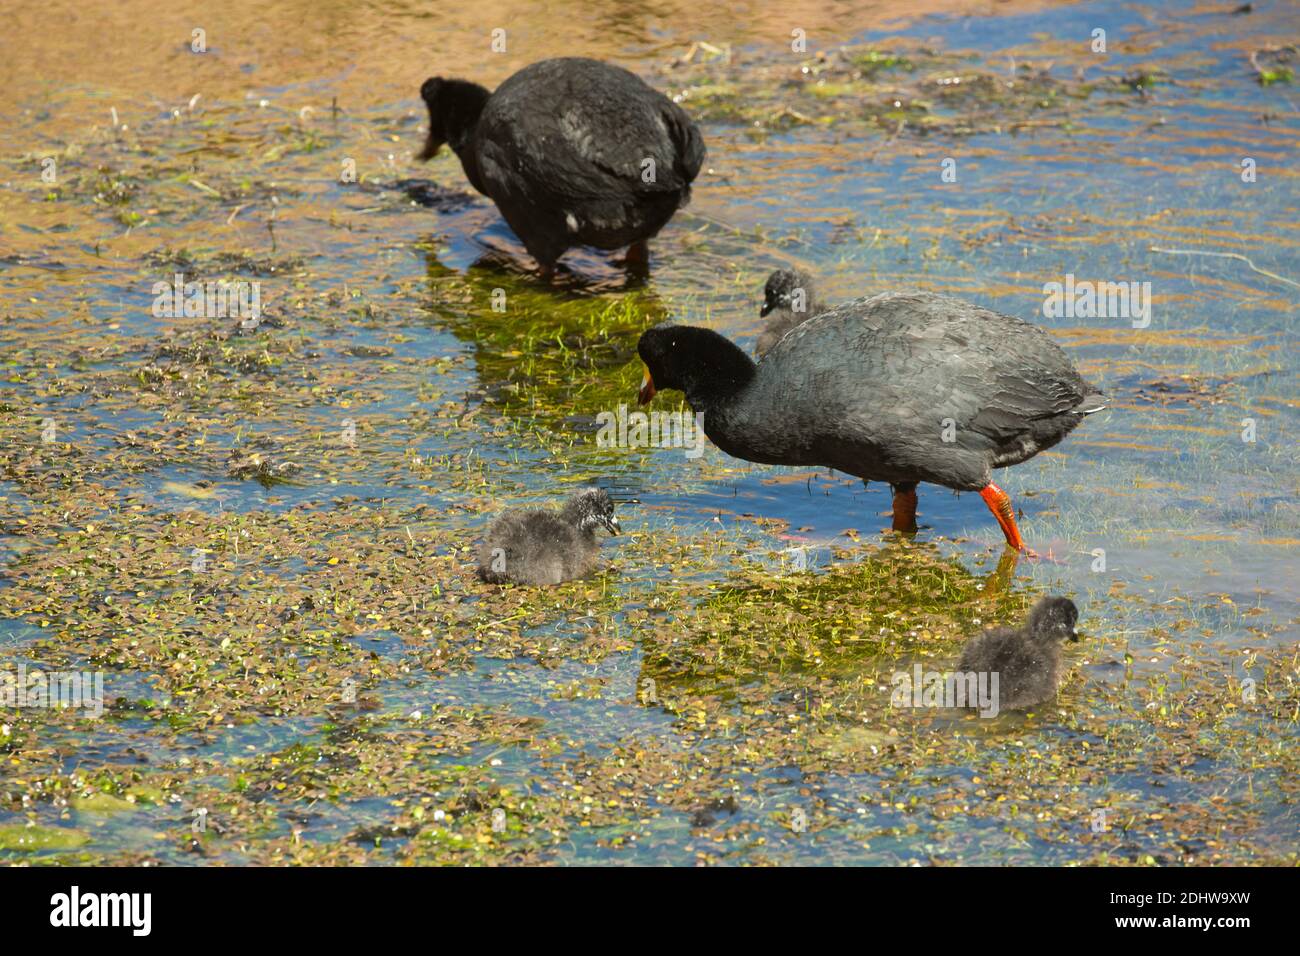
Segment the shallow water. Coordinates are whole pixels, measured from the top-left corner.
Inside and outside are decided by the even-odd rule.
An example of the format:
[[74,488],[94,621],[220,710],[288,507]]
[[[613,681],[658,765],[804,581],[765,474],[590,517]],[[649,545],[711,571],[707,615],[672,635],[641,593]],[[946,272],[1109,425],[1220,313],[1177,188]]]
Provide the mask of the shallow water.
[[[1295,861],[1297,546],[1297,106],[1293,83],[1259,84],[1248,54],[1295,32],[1286,6],[1054,4],[864,4],[757,7],[741,20],[695,8],[599,6],[591,17],[513,5],[456,13],[414,4],[310,7],[217,6],[194,17],[130,3],[79,13],[56,35],[17,15],[18,44],[0,64],[14,108],[2,112],[0,403],[0,650],[10,663],[103,669],[112,709],[104,721],[31,708],[3,717],[0,854],[33,860],[927,863]],[[978,497],[921,486],[919,547],[886,541],[888,489],[821,472],[753,466],[716,451],[596,448],[594,416],[635,400],[637,333],[663,319],[707,324],[752,344],[765,274],[792,263],[814,271],[829,302],[905,285],[957,294],[1046,325],[1112,403],[1055,449],[1000,475],[1032,544],[1052,560],[1020,563],[1007,599],[975,594],[998,560],[1002,537]],[[529,61],[577,50],[628,65],[698,115],[711,152],[693,200],[654,243],[650,283],[633,286],[606,256],[576,253],[555,291],[510,262],[520,245],[447,153],[420,167],[418,82],[433,71],[495,83]],[[1083,609],[1084,642],[1071,650],[1072,675],[1055,706],[990,722],[889,708],[890,672],[954,658],[970,629],[1017,613],[1038,589],[1071,594]],[[592,479],[612,490],[627,534],[606,543],[611,573],[546,595],[498,594],[467,574],[474,538],[504,502],[549,502]],[[242,331],[236,320],[155,317],[153,285],[177,273],[260,282],[265,323]],[[1043,284],[1064,278],[1151,282],[1152,319],[1045,317]],[[76,850],[6,851],[3,828],[28,823],[89,833]],[[886,50],[911,61],[862,85],[830,50]],[[111,813],[77,809],[89,789],[136,801]],[[1127,822],[1097,834],[1087,822],[1100,805]],[[492,22],[507,24],[507,53],[487,53]],[[789,52],[791,27],[807,29],[808,53]],[[210,808],[213,829],[192,833],[194,808]],[[1238,705],[1243,679],[1259,681],[1259,700]],[[338,697],[343,679],[358,683],[364,705]],[[1107,29],[1108,54],[1088,50],[1095,27]],[[505,835],[490,828],[495,805],[509,807]],[[193,28],[206,29],[207,53],[189,52]],[[1257,181],[1241,181],[1241,158],[1256,160]],[[361,183],[338,182],[351,159]]]

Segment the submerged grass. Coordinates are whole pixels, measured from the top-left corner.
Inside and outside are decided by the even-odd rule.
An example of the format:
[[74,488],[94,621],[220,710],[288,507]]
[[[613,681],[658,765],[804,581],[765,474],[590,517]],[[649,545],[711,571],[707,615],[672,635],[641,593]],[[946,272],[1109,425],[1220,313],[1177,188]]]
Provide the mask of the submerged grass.
[[803,125],[831,127],[848,132],[857,127],[877,128],[910,138],[933,136],[956,137],[1040,127],[1070,127],[1075,113],[1085,110],[1091,115],[1135,107],[1131,91],[1147,88],[1157,80],[1154,74],[1118,75],[1105,72],[1084,81],[1082,67],[1075,76],[1030,62],[993,65],[975,54],[937,50],[916,42],[893,48],[838,46],[801,59],[759,50],[722,58],[671,61],[661,70],[664,80],[680,90],[680,100],[708,121],[743,124],[757,136]]
[[[0,720],[0,860],[53,863],[303,863],[806,862],[1123,864],[1292,863],[1296,860],[1298,658],[1277,635],[1295,627],[1234,595],[1179,594],[1137,565],[1144,540],[1263,537],[1256,547],[1295,550],[1285,352],[1270,337],[1224,327],[1066,330],[1061,338],[1095,368],[1112,360],[1119,410],[1145,409],[1096,442],[1108,450],[1084,476],[1045,456],[1052,488],[1126,503],[1126,510],[1065,517],[1031,495],[1035,516],[1091,559],[1095,539],[1136,570],[1099,579],[1059,698],[1034,712],[985,718],[891,703],[895,672],[952,667],[975,629],[1014,620],[1053,580],[1050,564],[1021,579],[966,540],[903,540],[841,530],[812,564],[792,563],[786,524],[724,509],[716,492],[753,471],[711,452],[687,470],[665,452],[594,447],[594,414],[633,401],[638,333],[665,318],[709,321],[709,303],[569,275],[552,291],[490,252],[466,271],[441,264],[452,233],[474,230],[489,213],[470,196],[371,164],[353,189],[332,185],[332,161],[355,140],[411,138],[409,125],[370,115],[318,126],[214,102],[198,112],[90,134],[56,152],[64,176],[54,188],[14,176],[17,209],[36,225],[6,264],[21,270],[0,356],[0,663],[13,668],[102,671],[108,700],[100,720],[73,709],[5,708]],[[762,138],[774,130],[820,125],[874,144],[1121,119],[1145,124],[1166,74],[1114,64],[1085,77],[1039,59],[1005,64],[915,43],[875,44],[790,60],[759,52],[674,63],[662,76],[699,118]],[[602,477],[615,488],[627,535],[608,546],[612,566],[592,579],[544,591],[483,586],[471,572],[475,535],[504,502],[554,500],[568,485]],[[261,280],[266,305],[260,324],[151,316],[145,292],[180,271],[189,278]],[[684,243],[719,281],[757,288],[750,253],[770,246],[765,231],[723,230],[688,215]],[[1076,221],[979,215],[957,223],[956,249],[1054,236],[1108,242]],[[713,492],[693,512],[641,500],[655,484]],[[1245,412],[1280,422],[1251,448],[1233,437]],[[442,230],[410,242],[395,224],[414,214]],[[1129,461],[1167,448],[1156,482]],[[1174,558],[1214,565],[1226,553],[1207,546]],[[1211,492],[1223,475],[1254,477],[1231,494]],[[1264,409],[1254,376],[1280,377]],[[1224,353],[1212,374],[1187,356]],[[925,263],[956,254],[936,237]]]

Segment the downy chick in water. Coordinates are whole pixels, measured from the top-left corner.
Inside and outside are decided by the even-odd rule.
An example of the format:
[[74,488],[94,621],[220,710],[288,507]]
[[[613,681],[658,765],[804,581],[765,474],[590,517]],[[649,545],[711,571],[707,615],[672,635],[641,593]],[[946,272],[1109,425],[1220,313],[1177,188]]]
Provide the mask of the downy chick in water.
[[612,502],[604,490],[588,486],[573,494],[559,511],[543,509],[508,509],[493,522],[479,548],[478,577],[488,583],[513,583],[536,586],[556,584],[585,576],[595,570],[599,562],[599,543],[595,532],[602,527],[616,536],[621,530]]
[[958,670],[964,673],[999,673],[998,693],[1000,710],[1025,709],[1047,701],[1056,694],[1062,674],[1062,653],[1065,640],[1078,641],[1077,627],[1078,611],[1072,600],[1061,597],[1045,597],[1036,604],[1022,627],[993,629],[971,638],[964,648]]
[[787,332],[824,310],[815,300],[812,276],[797,270],[778,269],[768,277],[764,290],[764,303],[760,312],[761,317],[771,316],[758,338],[755,347],[755,357],[762,358]]

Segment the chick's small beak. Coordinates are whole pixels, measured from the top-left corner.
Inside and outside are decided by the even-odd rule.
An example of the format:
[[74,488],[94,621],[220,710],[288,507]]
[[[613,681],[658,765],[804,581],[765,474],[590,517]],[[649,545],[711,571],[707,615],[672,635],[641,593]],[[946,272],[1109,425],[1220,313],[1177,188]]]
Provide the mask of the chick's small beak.
[[650,371],[646,368],[643,379],[638,395],[638,404],[644,405],[651,401],[656,393],[655,386]]
[[775,307],[775,303],[771,300],[766,300],[760,310],[760,317],[766,317]]
[[1072,627],[1070,640],[1073,642],[1078,643],[1080,639],[1079,633],[1077,627],[1073,628]]
[[610,516],[604,519],[604,525],[611,534],[612,535],[618,535],[621,531],[621,526],[617,517],[613,516]]

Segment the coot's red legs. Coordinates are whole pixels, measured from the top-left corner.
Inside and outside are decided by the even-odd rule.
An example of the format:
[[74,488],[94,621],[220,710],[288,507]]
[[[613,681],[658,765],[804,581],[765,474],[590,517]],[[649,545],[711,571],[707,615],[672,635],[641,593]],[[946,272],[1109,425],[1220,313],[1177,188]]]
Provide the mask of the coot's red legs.
[[650,257],[648,243],[644,240],[640,240],[629,245],[624,260],[624,267],[628,273],[638,278],[645,278],[649,276]]
[[916,485],[912,484],[893,486],[893,501],[892,530],[897,532],[912,533],[917,532],[916,517],[916,512],[918,500],[916,492]]
[[1014,512],[1009,496],[997,485],[991,482],[980,491],[980,495],[1000,525],[1009,547],[1024,553],[1029,557],[1037,557],[1036,553],[1027,548],[1020,534],[1015,521]]
[[650,265],[650,244],[643,239],[639,239],[628,247],[628,254],[624,261],[629,265]]

